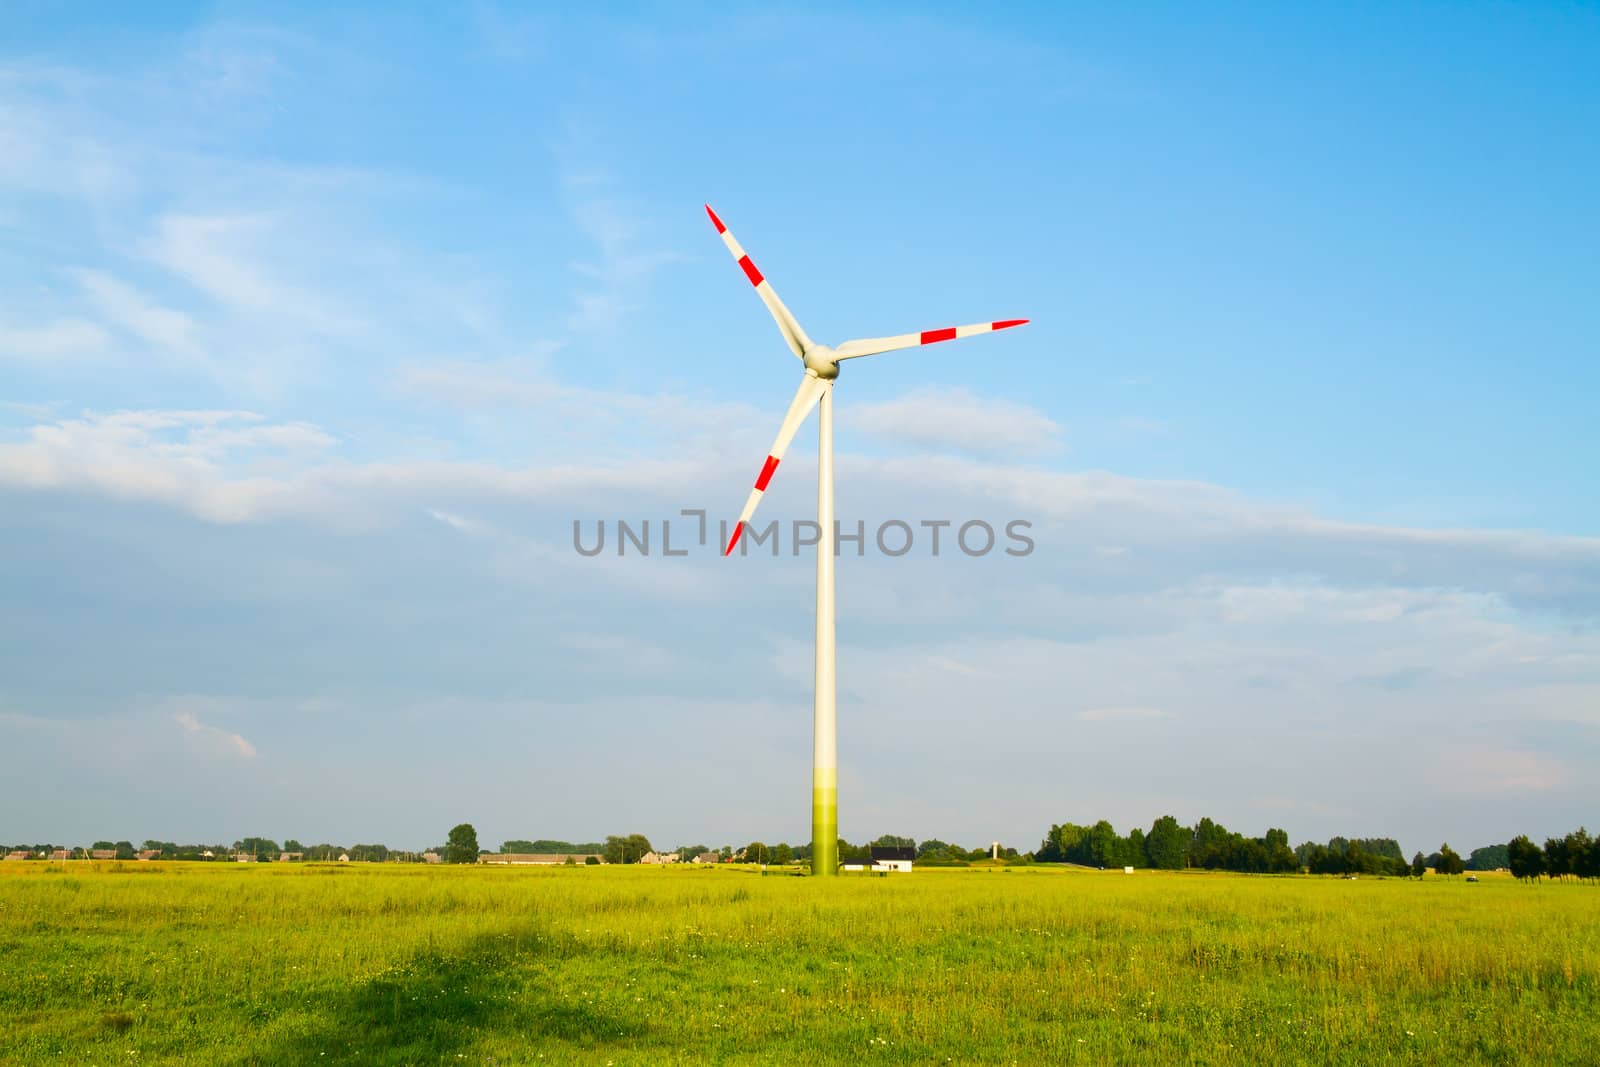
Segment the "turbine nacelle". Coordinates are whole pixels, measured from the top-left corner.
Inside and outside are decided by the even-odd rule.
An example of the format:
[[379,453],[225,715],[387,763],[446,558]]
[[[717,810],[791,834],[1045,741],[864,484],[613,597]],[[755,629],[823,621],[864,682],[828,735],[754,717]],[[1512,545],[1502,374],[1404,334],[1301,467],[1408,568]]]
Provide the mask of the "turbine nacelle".
[[826,345],[814,344],[806,349],[802,357],[804,365],[809,372],[826,381],[836,379],[839,373],[839,365],[833,349]]

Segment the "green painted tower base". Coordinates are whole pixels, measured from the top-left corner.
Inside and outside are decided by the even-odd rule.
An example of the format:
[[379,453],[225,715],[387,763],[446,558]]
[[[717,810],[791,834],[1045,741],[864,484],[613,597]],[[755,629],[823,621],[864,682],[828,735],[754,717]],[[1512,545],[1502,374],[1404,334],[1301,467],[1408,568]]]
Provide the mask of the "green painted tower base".
[[814,876],[831,877],[838,873],[838,844],[836,771],[824,771],[819,769],[814,772],[812,830],[812,872]]

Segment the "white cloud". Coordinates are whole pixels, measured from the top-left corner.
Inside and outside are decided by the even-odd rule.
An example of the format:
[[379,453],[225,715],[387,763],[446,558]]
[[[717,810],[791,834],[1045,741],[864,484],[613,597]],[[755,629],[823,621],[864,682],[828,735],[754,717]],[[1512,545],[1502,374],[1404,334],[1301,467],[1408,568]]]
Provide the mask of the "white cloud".
[[284,227],[284,220],[258,215],[172,215],[158,219],[155,236],[148,248],[149,259],[177,275],[229,311],[257,317],[268,316],[275,322],[290,320],[303,328],[325,333],[346,334],[360,331],[355,320],[303,285],[290,284],[273,275],[266,265],[273,255],[265,240]]
[[238,522],[313,503],[317,489],[251,473],[245,461],[319,451],[332,444],[332,438],[307,424],[262,424],[259,414],[236,411],[136,411],[105,414],[93,413],[32,427],[23,441],[0,445],[0,483],[29,488],[89,490],[124,499],[159,501],[177,506],[212,522]]
[[952,449],[984,456],[1032,455],[1054,452],[1061,448],[1061,427],[1037,409],[1008,401],[981,398],[963,387],[922,387],[894,400],[853,408],[851,423],[874,435],[932,449]]
[[79,318],[68,317],[35,326],[19,326],[0,323],[0,359],[11,359],[46,364],[104,354],[111,339],[99,326]]
[[72,273],[98,310],[114,325],[134,335],[160,354],[169,355],[188,362],[202,363],[205,358],[194,319],[185,313],[159,305],[133,287],[101,271],[77,270]]
[[179,711],[173,717],[185,734],[206,754],[229,755],[248,760],[256,758],[257,750],[250,742],[238,733],[226,731],[202,722],[191,712]]

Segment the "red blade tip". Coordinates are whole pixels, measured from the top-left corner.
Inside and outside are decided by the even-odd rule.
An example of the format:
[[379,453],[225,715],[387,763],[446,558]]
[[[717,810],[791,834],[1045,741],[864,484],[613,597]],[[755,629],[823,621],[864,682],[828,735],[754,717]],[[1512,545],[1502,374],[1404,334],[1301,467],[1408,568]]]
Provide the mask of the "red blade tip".
[[725,557],[729,556],[732,552],[742,536],[743,522],[739,522],[736,526],[724,554]]
[[705,209],[719,234],[727,231],[725,226],[709,204],[705,204]]
[[1027,324],[1031,321],[1023,318],[1016,320],[1008,320],[998,321],[993,324],[993,330],[999,330]]

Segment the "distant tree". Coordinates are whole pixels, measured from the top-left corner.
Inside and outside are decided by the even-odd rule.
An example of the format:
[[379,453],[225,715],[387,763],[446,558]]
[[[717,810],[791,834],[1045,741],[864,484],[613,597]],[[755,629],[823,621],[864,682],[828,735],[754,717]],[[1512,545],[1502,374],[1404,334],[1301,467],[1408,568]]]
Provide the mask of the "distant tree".
[[584,861],[585,865],[599,865],[601,861],[596,854],[588,854]]
[[951,846],[946,842],[936,838],[922,841],[916,847],[916,858],[921,859],[932,853],[944,854],[950,850]]
[[130,841],[119,841],[113,846],[116,852],[116,858],[120,860],[133,860],[136,851]]
[[275,859],[281,850],[275,841],[261,837],[247,837],[234,843],[234,851],[247,854],[265,859]]
[[1591,839],[1585,827],[1567,835],[1566,845],[1571,873],[1580,879],[1593,880],[1600,877],[1600,839]]
[[462,823],[452,828],[449,832],[444,859],[447,863],[458,864],[476,863],[479,853],[479,846],[476,831],[470,823]]
[[1088,837],[1089,855],[1089,865],[1099,867],[1122,867],[1123,841],[1117,834],[1112,824],[1107,820],[1100,820],[1090,829]]
[[786,843],[779,842],[773,849],[771,862],[775,865],[785,865],[790,864],[794,859],[793,849]]
[[1352,840],[1351,845],[1359,845],[1364,852],[1386,859],[1404,862],[1403,854],[1397,841],[1392,838],[1360,838]]
[[1535,880],[1544,872],[1544,855],[1537,845],[1526,835],[1519,835],[1507,843],[1508,866],[1512,874],[1518,879]]
[[504,854],[527,854],[537,852],[532,841],[518,839],[503,841],[500,852]]
[[1498,844],[1473,849],[1466,861],[1466,869],[1470,871],[1488,871],[1510,867],[1506,844]]
[[1224,866],[1229,843],[1229,834],[1225,828],[1207,817],[1203,817],[1195,826],[1193,832],[1193,841],[1190,851],[1190,866],[1211,869],[1216,869]]
[[1425,878],[1427,868],[1426,859],[1419,850],[1414,856],[1410,866],[1410,871],[1411,875],[1419,879]]
[[1180,825],[1175,817],[1166,814],[1156,820],[1145,840],[1145,847],[1151,866],[1161,869],[1173,870],[1182,869],[1186,863],[1191,833]]
[[840,838],[837,847],[837,853],[838,861],[842,864],[848,862],[867,862],[870,858],[870,846],[865,845],[859,846],[852,845],[844,839]]
[[286,838],[282,847],[282,851],[287,852],[299,852],[303,853],[305,851],[304,847],[298,840],[290,838]]
[[1130,831],[1126,840],[1126,848],[1124,857],[1124,865],[1130,865],[1140,868],[1144,868],[1150,866],[1147,847],[1146,835],[1142,828],[1134,827]]
[[647,837],[637,833],[624,836],[614,835],[608,836],[603,847],[603,852],[606,862],[614,864],[626,864],[637,863],[647,853],[653,850]]
[[886,834],[871,842],[871,846],[884,847],[907,848],[915,849],[918,845],[914,838]]
[[1543,850],[1545,873],[1553,879],[1564,879],[1567,874],[1571,873],[1566,839],[1553,837],[1546,840]]
[[1465,869],[1465,863],[1459,855],[1446,843],[1440,846],[1439,855],[1439,863],[1436,869],[1439,873],[1451,876],[1461,874]]
[[681,846],[675,850],[681,862],[686,862],[691,861],[694,857],[710,850],[704,845],[692,845],[688,846]]
[[743,862],[763,864],[770,862],[770,851],[764,843],[755,841],[747,845],[742,852]]
[[1289,846],[1288,832],[1280,828],[1269,828],[1262,842],[1267,854],[1267,868],[1270,873],[1288,873],[1297,871],[1300,865],[1295,853]]
[[1088,841],[1090,828],[1069,823],[1052,826],[1036,855],[1037,862],[1091,864]]

